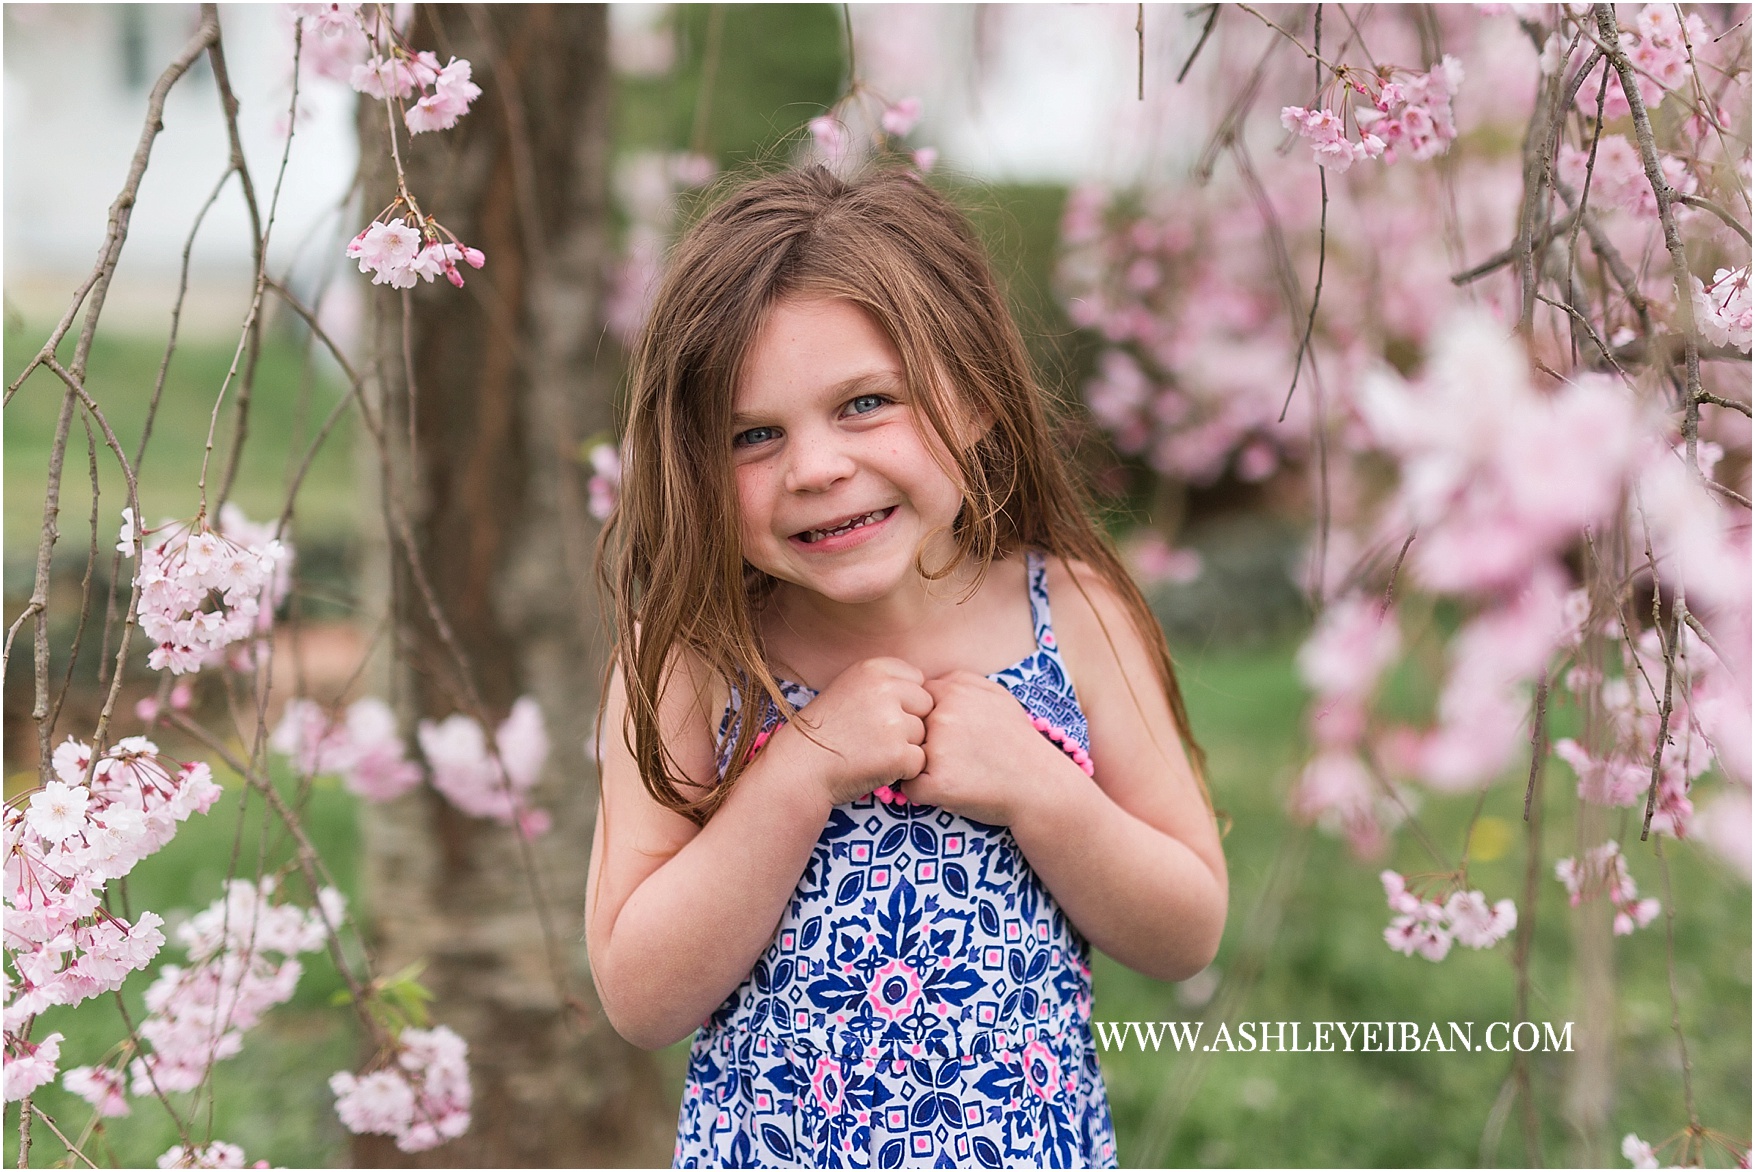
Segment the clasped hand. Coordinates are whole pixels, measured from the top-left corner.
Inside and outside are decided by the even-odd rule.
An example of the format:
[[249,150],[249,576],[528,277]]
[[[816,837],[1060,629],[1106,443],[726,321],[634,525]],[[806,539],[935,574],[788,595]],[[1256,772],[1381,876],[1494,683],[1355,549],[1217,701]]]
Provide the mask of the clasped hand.
[[856,800],[879,786],[902,783],[902,792],[911,800],[994,825],[1011,825],[1056,769],[1080,770],[1032,727],[1029,714],[1006,688],[975,672],[955,671],[930,680],[908,663],[894,658],[873,658],[849,666],[797,716],[810,742],[825,753],[822,781],[833,804]]

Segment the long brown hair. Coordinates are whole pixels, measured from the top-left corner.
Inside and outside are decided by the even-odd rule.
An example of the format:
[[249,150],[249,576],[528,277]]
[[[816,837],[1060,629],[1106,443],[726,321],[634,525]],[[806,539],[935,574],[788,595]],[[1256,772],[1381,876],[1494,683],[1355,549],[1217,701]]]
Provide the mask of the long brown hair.
[[[679,647],[687,648],[750,705],[760,693],[786,716],[792,712],[765,660],[755,618],[774,583],[742,560],[732,465],[732,403],[745,355],[772,305],[789,296],[843,298],[866,309],[901,355],[911,396],[958,465],[967,502],[955,526],[953,563],[923,572],[939,578],[970,558],[981,573],[997,558],[1023,546],[1086,564],[1112,586],[1156,660],[1160,682],[1204,790],[1204,758],[1194,740],[1165,641],[1145,601],[1098,528],[1056,436],[1022,340],[969,222],[943,195],[906,170],[880,169],[846,182],[818,165],[745,181],[690,228],[675,247],[633,359],[621,496],[599,542],[599,571],[614,606],[616,654],[629,698],[623,734],[653,799],[702,825],[739,780],[760,722],[740,720],[725,775],[701,796],[689,797],[661,739],[657,710]],[[955,441],[958,417],[993,420],[974,444]]]

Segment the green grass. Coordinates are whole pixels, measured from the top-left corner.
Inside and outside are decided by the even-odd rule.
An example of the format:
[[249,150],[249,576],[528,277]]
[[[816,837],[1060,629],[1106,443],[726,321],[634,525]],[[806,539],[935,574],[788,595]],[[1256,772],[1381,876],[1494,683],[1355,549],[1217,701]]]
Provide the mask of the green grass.
[[[1458,1166],[1479,1164],[1482,1131],[1510,1064],[1505,1053],[1253,1053],[1213,1054],[1159,1161],[1173,1165]],[[1359,864],[1333,839],[1314,835],[1261,970],[1236,1017],[1252,1021],[1473,1021],[1478,1039],[1489,1022],[1512,1018],[1514,989],[1508,944],[1481,953],[1458,948],[1439,965],[1391,953],[1379,936],[1388,916],[1375,872],[1385,864],[1412,871],[1432,869],[1406,834],[1381,863]],[[1235,969],[1245,928],[1277,856],[1295,833],[1282,813],[1284,791],[1297,766],[1301,695],[1284,645],[1261,651],[1215,651],[1186,659],[1181,674],[1191,713],[1210,756],[1215,800],[1234,820],[1226,845],[1232,884],[1232,916],[1217,964],[1223,974]],[[243,1053],[216,1069],[212,1132],[278,1164],[344,1165],[348,1150],[324,1085],[329,1074],[354,1064],[356,1036],[348,1011],[327,1007],[339,981],[325,956],[311,956],[297,997],[249,1036]],[[1749,890],[1690,844],[1669,849],[1677,902],[1676,971],[1700,1117],[1706,1125],[1747,1137],[1750,1093]],[[1619,1136],[1633,1130],[1649,1140],[1669,1135],[1685,1120],[1669,1014],[1662,920],[1615,944],[1615,1096],[1596,1161],[1617,1164]],[[128,884],[134,907],[198,909],[217,895],[233,849],[240,791],[233,787],[211,816],[192,818],[169,848],[138,867]],[[1559,768],[1551,771],[1532,1017],[1558,1022],[1582,1018],[1572,967],[1575,919],[1550,871],[1552,858],[1574,852],[1569,777]],[[1102,1054],[1124,1164],[1138,1164],[1165,1085],[1183,1076],[1191,1056],[1131,1051]],[[1197,1016],[1172,987],[1097,958],[1095,1012],[1100,1019],[1162,1021]],[[1503,847],[1478,853],[1470,878],[1494,898],[1517,893],[1522,873],[1521,788],[1507,783],[1490,793],[1485,816],[1497,820]],[[360,849],[352,797],[322,784],[309,796],[308,828],[351,895]],[[45,1014],[35,1033],[66,1032],[63,1068],[96,1059],[123,1031],[112,999]],[[1535,1055],[1534,1068],[1547,1163],[1584,1160],[1564,1111],[1572,1057]],[[109,1121],[98,1147],[124,1165],[149,1164],[176,1139],[162,1110],[140,1101],[132,1118]],[[1472,802],[1433,797],[1419,814],[1443,850],[1456,851]],[[38,1100],[65,1126],[83,1126],[84,1105],[51,1087]],[[1662,895],[1655,859],[1633,837],[1627,848],[1643,892]],[[243,821],[242,873],[254,873],[262,812],[256,801]],[[1492,1157],[1502,1165],[1526,1162],[1515,1114]],[[659,1056],[671,1092],[680,1097],[686,1042]],[[39,1127],[33,1163],[53,1159],[58,1145]],[[138,1016],[145,978],[128,985],[130,1010]],[[284,859],[284,843],[269,851],[271,865]]]
[[[277,517],[285,502],[287,480],[342,391],[338,381],[308,367],[303,347],[294,339],[270,331],[256,372],[244,458],[233,497],[253,521]],[[197,487],[212,412],[234,355],[231,345],[181,344],[170,365],[140,475],[141,509],[148,523],[193,517],[200,502]],[[9,593],[22,569],[27,581],[43,517],[44,489],[64,389],[56,376],[39,370],[23,385],[4,413],[5,547]],[[163,353],[163,339],[99,333],[90,356],[85,387],[104,413],[131,462],[135,458]],[[298,502],[295,536],[334,542],[352,533],[358,504],[350,452],[353,419],[347,415],[324,444],[304,482]],[[83,561],[90,535],[91,488],[85,431],[76,413],[63,471],[58,556]],[[99,550],[105,555],[114,544],[126,498],[124,479],[95,428],[100,489]],[[233,380],[220,411],[208,481],[210,500],[215,500],[235,428],[238,379]],[[48,326],[7,323],[4,363],[9,383],[48,337]],[[72,359],[71,339],[60,348],[63,365]]]
[[[1132,1051],[1102,1055],[1124,1164],[1268,1166],[1464,1166],[1482,1163],[1482,1133],[1510,1066],[1510,1055],[1489,1053],[1218,1053],[1205,1056],[1204,1074],[1162,1153],[1142,1150],[1164,1088],[1196,1061],[1189,1055]],[[1509,941],[1480,953],[1458,947],[1440,965],[1391,952],[1379,935],[1390,917],[1375,872],[1387,865],[1409,873],[1436,867],[1404,832],[1384,860],[1360,864],[1333,838],[1313,836],[1261,971],[1233,1020],[1302,1022],[1302,1045],[1315,1021],[1473,1021],[1478,1041],[1489,1023],[1514,1017],[1514,982]],[[1235,819],[1227,844],[1233,911],[1216,966],[1230,973],[1268,872],[1295,835],[1281,810],[1297,764],[1298,689],[1286,649],[1193,658],[1182,671],[1191,716],[1210,753],[1215,802]],[[1676,910],[1676,973],[1701,1122],[1746,1141],[1750,1125],[1750,889],[1692,844],[1668,843]],[[1581,1147],[1565,1112],[1574,1055],[1532,1055],[1546,1163],[1619,1163],[1619,1136],[1633,1130],[1651,1142],[1667,1137],[1686,1122],[1678,1054],[1670,1020],[1663,919],[1614,943],[1614,1084],[1607,1130],[1594,1149]],[[1552,872],[1553,859],[1577,853],[1570,773],[1558,765],[1549,769],[1530,1017],[1557,1023],[1584,1018],[1573,963],[1577,920]],[[1494,898],[1519,894],[1524,866],[1522,786],[1508,779],[1490,792],[1484,811],[1496,848],[1476,852],[1470,881]],[[1199,1017],[1170,987],[1098,958],[1094,1013],[1100,1019],[1160,1021]],[[1474,799],[1434,797],[1418,813],[1447,856],[1458,855]],[[1621,834],[1642,894],[1664,895],[1657,862],[1634,828]],[[1518,1114],[1512,1114],[1487,1161],[1514,1166],[1527,1163]]]

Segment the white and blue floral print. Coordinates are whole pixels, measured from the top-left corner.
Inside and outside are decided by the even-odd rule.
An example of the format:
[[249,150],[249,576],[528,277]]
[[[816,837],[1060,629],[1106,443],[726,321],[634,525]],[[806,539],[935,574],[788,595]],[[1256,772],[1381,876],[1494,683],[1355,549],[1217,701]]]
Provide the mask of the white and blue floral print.
[[[1113,1125],[1092,1039],[1089,949],[1027,863],[1009,831],[928,806],[888,803],[870,796],[834,809],[770,944],[748,977],[700,1029],[693,1043],[675,1153],[677,1167],[737,1166],[903,1167],[1116,1166]],[[1026,560],[1037,647],[1025,660],[994,675],[1029,712],[1064,730],[1066,745],[1089,749],[1087,725],[1061,662],[1049,615],[1044,557],[1032,551]],[[721,744],[731,745],[740,716],[736,696],[720,727]],[[803,685],[785,684],[788,702],[803,708],[816,694]],[[762,728],[773,729],[779,713],[769,710]]]

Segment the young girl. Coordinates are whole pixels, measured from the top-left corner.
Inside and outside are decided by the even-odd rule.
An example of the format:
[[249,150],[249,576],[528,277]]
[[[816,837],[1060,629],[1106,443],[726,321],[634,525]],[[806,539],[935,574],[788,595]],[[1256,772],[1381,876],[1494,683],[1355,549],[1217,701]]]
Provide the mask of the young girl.
[[1114,1166],[1116,1141],[1089,1027],[1091,944],[1147,975],[1178,981],[1205,967],[1217,948],[1228,898],[1224,863],[1167,651],[1151,614],[1081,504],[1022,345],[968,222],[916,176],[887,170],[847,183],[818,167],[747,182],[679,242],[634,365],[622,499],[604,539],[620,637],[604,715],[602,798],[591,862],[586,933],[602,1007],[620,1034],[647,1048],[695,1034],[675,1151],[677,1166]]

